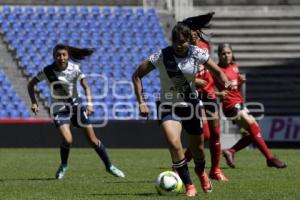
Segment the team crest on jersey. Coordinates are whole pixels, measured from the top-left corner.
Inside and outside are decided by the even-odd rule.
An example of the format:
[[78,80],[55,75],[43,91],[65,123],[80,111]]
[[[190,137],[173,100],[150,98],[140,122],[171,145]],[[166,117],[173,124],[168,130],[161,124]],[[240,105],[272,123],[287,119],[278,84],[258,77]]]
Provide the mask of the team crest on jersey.
[[233,71],[236,73],[239,73],[239,71],[238,67],[233,67]]
[[71,81],[77,76],[75,74],[69,73],[71,74],[67,74],[65,75],[67,80],[70,81]]

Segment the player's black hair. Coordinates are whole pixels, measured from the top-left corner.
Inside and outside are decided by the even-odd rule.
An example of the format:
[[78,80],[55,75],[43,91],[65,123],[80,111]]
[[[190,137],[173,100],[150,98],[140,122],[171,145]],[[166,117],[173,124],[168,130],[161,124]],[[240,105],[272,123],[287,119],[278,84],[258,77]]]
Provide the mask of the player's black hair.
[[63,44],[58,44],[54,47],[53,52],[53,57],[55,57],[56,52],[61,49],[63,49],[67,50],[71,59],[76,60],[82,60],[86,57],[90,56],[94,53],[95,49],[89,48],[79,48]]
[[210,22],[213,17],[213,15],[216,13],[212,12],[210,12],[205,14],[192,17],[187,18],[182,21],[182,23],[189,27],[191,30],[196,31],[197,31],[199,37],[203,40],[207,42],[211,41],[210,40],[210,36],[209,36],[202,31],[203,28],[209,28],[210,26],[209,22]]
[[205,14],[192,17],[187,18],[182,21],[182,23],[189,27],[192,30],[201,30],[203,28],[208,28],[209,26],[209,22],[210,22],[212,18],[215,13],[214,12],[210,12]]
[[192,37],[190,28],[181,22],[179,22],[173,27],[172,32],[172,41],[177,41],[179,38],[181,34],[185,39],[185,40],[189,42],[192,41]]
[[235,62],[236,60],[234,56],[233,50],[231,45],[228,43],[221,43],[220,45],[219,43],[218,50],[218,56],[219,54],[219,57],[222,52],[224,48],[229,48],[232,52],[232,61]]

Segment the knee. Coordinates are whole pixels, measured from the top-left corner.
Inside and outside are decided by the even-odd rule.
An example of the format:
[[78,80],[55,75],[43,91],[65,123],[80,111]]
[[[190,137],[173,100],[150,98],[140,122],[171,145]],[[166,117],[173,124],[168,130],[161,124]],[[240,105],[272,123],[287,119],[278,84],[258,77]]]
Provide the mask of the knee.
[[69,145],[68,146],[72,145],[73,140],[72,137],[68,137],[63,139],[65,140],[63,141],[65,145]]
[[180,139],[173,139],[169,140],[169,145],[171,149],[171,150],[176,151],[181,151],[182,149],[181,143]]
[[91,138],[89,138],[89,142],[92,147],[95,148],[100,146],[101,145],[101,141],[96,138],[97,139]]
[[193,158],[196,159],[201,160],[205,159],[205,157],[204,148],[200,147],[196,149],[193,150],[195,151],[192,151]]

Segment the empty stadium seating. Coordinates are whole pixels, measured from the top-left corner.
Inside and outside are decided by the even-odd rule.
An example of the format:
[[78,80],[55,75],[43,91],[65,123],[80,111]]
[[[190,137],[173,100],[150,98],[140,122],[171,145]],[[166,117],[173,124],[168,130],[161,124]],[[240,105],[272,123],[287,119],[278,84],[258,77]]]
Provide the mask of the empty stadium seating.
[[[137,116],[136,107],[134,106],[135,112],[112,112],[112,108],[115,104],[120,105],[120,110],[125,109],[128,103],[136,103],[131,82],[131,75],[140,62],[159,49],[167,45],[159,20],[154,9],[130,8],[123,8],[121,7],[111,8],[63,6],[59,7],[36,7],[4,6],[0,15],[0,30],[4,34],[6,42],[15,53],[16,58],[25,72],[27,76],[32,77],[45,66],[52,62],[52,48],[58,43],[63,43],[79,47],[88,47],[95,48],[96,52],[89,58],[81,62],[81,68],[84,73],[91,77],[87,78],[92,90],[92,93],[95,98],[95,105],[103,103],[108,106],[108,113],[109,119],[119,119],[118,116],[127,117],[131,119]],[[159,81],[157,72],[152,72],[144,82],[145,92],[151,94],[159,92]],[[39,87],[41,94],[49,104],[50,96],[46,83],[41,83]],[[101,106],[95,106],[95,114],[97,118],[106,115]],[[155,98],[149,98],[149,103],[154,103]]]
[[30,118],[31,116],[27,108],[24,103],[16,93],[8,80],[5,75],[4,72],[0,71],[0,119],[7,118]]

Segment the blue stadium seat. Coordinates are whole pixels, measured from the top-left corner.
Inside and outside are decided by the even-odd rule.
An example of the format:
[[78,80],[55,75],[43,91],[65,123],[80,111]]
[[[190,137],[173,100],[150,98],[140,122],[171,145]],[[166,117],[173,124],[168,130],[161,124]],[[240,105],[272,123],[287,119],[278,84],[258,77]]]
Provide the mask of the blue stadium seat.
[[[16,51],[16,57],[24,67],[28,75],[33,76],[43,67],[41,63],[51,64],[52,60],[52,49],[57,42],[60,42],[81,47],[93,47],[97,49],[93,56],[82,62],[82,71],[86,73],[96,73],[106,75],[111,86],[113,80],[131,80],[131,75],[139,63],[151,54],[167,44],[154,8],[146,9],[140,8],[136,9],[119,7],[115,8],[105,7],[101,9],[95,6],[89,7],[82,6],[77,8],[76,6],[42,7],[16,7],[12,9],[8,6],[4,6],[3,10],[0,14],[0,27],[6,39]],[[145,87],[151,85],[149,92],[158,92],[159,89],[157,73],[151,73],[150,75],[152,82],[146,82]],[[99,93],[103,90],[102,85],[102,80],[92,82],[93,88],[93,92]],[[46,83],[38,86],[42,91],[43,96],[49,101],[49,90],[46,86]],[[111,108],[113,103],[119,100],[112,98],[107,98],[97,101],[107,103]],[[120,94],[131,93],[128,88],[120,88]],[[0,80],[0,85],[7,85],[6,81]],[[109,116],[113,116],[110,109]],[[135,102],[134,98],[129,101]],[[111,96],[111,89],[108,95]],[[9,98],[15,98],[13,95]],[[25,117],[25,114],[20,116]]]

